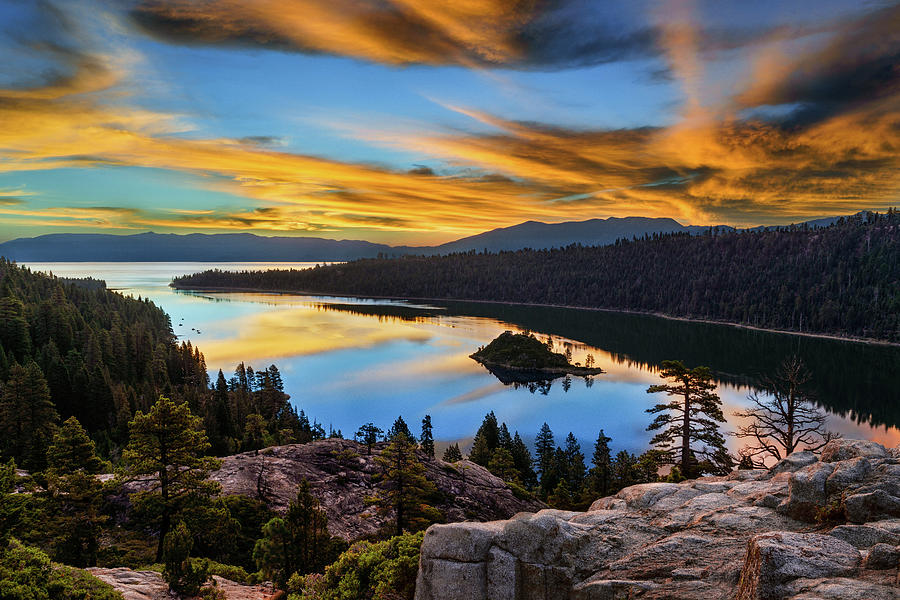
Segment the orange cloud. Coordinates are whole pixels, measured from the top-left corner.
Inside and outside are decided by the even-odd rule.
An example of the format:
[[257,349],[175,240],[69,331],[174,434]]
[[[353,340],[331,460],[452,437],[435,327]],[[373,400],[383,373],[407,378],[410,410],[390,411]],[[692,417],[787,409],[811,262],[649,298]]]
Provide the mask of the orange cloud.
[[[688,18],[678,20],[664,40],[674,68],[695,100],[689,100],[680,120],[667,127],[588,131],[517,122],[468,108],[449,107],[495,129],[490,135],[423,129],[412,131],[355,131],[357,137],[420,152],[445,160],[447,175],[423,169],[408,172],[276,150],[258,139],[199,139],[188,136],[180,117],[128,106],[120,69],[102,56],[72,53],[72,74],[41,86],[0,90],[0,172],[108,165],[152,167],[210,176],[210,184],[247,198],[251,206],[238,210],[125,210],[112,207],[38,208],[20,200],[1,202],[0,219],[48,225],[208,230],[401,232],[422,242],[441,241],[531,219],[554,221],[606,216],[671,216],[696,223],[752,224],[896,205],[900,170],[900,97],[896,76],[877,68],[900,45],[895,36],[863,52],[838,51],[868,30],[883,31],[883,22],[900,14],[900,9],[847,25],[849,31],[770,74],[758,88],[752,85],[716,106],[700,100],[703,74],[696,61],[701,34],[688,28]],[[464,30],[469,16],[496,13],[500,21],[519,18],[522,3],[472,1],[455,4],[453,9],[417,8],[419,18],[452,32],[459,45],[487,46],[483,32]],[[743,113],[767,100],[806,99],[817,111],[795,119],[774,120]],[[830,103],[814,94],[819,87],[835,85],[857,64],[857,86]],[[234,9],[263,12],[277,4],[274,0]],[[755,70],[771,63],[772,48],[763,47]],[[815,67],[818,62],[839,61],[836,71]],[[510,49],[498,44],[480,52],[502,54]],[[792,80],[805,82],[790,96]]]

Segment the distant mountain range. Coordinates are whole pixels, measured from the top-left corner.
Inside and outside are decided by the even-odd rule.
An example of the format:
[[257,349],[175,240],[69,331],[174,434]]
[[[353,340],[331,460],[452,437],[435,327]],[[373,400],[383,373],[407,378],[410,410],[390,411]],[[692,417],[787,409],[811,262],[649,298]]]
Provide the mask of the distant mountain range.
[[[93,234],[51,234],[30,238],[20,238],[0,244],[0,256],[21,262],[171,262],[186,261],[209,262],[239,262],[344,261],[381,255],[394,256],[413,254],[431,255],[470,251],[492,251],[562,247],[575,243],[590,246],[608,245],[618,240],[660,233],[683,232],[697,234],[710,230],[710,226],[685,226],[670,218],[613,217],[552,224],[530,221],[509,227],[496,229],[436,246],[393,246],[357,240],[338,240],[308,237],[267,237],[247,233],[225,234],[160,234],[151,232],[129,235]],[[831,217],[808,222],[812,226],[827,226],[840,217]],[[714,226],[720,230],[734,230],[727,226]]]

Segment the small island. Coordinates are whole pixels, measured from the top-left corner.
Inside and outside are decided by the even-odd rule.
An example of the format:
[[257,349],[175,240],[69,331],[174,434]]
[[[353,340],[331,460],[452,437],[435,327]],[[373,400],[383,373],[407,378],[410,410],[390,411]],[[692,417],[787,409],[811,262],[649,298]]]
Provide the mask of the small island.
[[470,355],[472,359],[480,363],[503,382],[526,382],[552,379],[569,375],[589,377],[603,372],[601,368],[572,364],[566,355],[553,351],[549,345],[540,341],[532,334],[516,334],[506,330],[485,347]]

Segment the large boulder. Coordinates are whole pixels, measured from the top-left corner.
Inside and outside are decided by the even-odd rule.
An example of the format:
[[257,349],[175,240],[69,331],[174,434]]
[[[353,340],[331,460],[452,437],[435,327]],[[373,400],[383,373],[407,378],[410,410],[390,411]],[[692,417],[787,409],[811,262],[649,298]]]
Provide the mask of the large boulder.
[[863,440],[844,439],[840,438],[829,441],[822,450],[821,459],[824,462],[836,462],[843,461],[859,457],[872,458],[890,458],[890,452],[883,446],[875,442]]
[[742,572],[737,600],[778,600],[785,597],[785,584],[796,579],[811,579],[829,577],[844,577],[856,574],[861,558],[858,550],[846,542],[831,536],[809,533],[775,532],[755,536],[750,541]]
[[[683,482],[642,484],[623,489],[614,496],[596,500],[585,513],[551,510],[518,514],[510,520],[491,523],[455,523],[430,527],[423,543],[416,600],[601,600],[639,598],[643,600],[733,600],[740,587],[742,600],[758,598],[896,600],[897,569],[891,566],[900,530],[900,514],[891,517],[899,461],[866,443],[859,445],[848,441],[832,454],[848,458],[829,463],[796,456],[780,469],[737,471],[725,477],[707,477]],[[859,523],[817,523],[818,533],[809,533],[809,520],[824,506],[821,516],[841,518],[842,497],[849,503],[845,511],[862,519]]]
[[[160,573],[153,571],[136,571],[123,567],[121,568],[91,568],[87,569],[93,576],[108,584],[123,595],[124,600],[175,600],[181,597],[168,591],[168,586]],[[275,591],[271,584],[253,585],[245,585],[228,580],[215,575],[209,583],[214,583],[223,592],[228,600],[269,600]]]
[[[378,491],[376,480],[382,469],[374,460],[384,447],[384,443],[376,445],[370,456],[365,446],[351,440],[328,439],[304,444],[287,445],[225,457],[220,468],[209,477],[220,483],[224,494],[238,494],[260,499],[276,511],[284,512],[295,497],[299,483],[304,479],[309,482],[312,494],[318,498],[329,519],[328,528],[331,534],[350,540],[374,534],[387,525],[392,516],[380,513],[367,499]],[[430,459],[420,452],[419,457],[426,469],[426,477],[436,485],[442,499],[437,505],[447,521],[477,520],[486,521],[508,518],[519,512],[540,510],[544,505],[535,499],[519,494],[483,467],[466,460],[451,464],[438,459]]]

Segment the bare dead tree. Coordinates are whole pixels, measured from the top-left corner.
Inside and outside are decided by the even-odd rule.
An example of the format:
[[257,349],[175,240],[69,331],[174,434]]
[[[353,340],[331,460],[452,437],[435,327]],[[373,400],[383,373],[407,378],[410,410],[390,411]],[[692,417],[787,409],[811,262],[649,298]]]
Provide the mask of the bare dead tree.
[[800,358],[794,355],[784,360],[773,376],[764,378],[764,394],[752,393],[747,397],[755,406],[744,411],[735,412],[734,416],[753,420],[747,425],[741,426],[734,435],[739,438],[749,439],[750,443],[739,452],[743,463],[763,467],[767,458],[779,460],[798,450],[819,451],[828,441],[840,436],[825,429],[827,415],[814,402],[813,394],[807,389],[812,376]]

